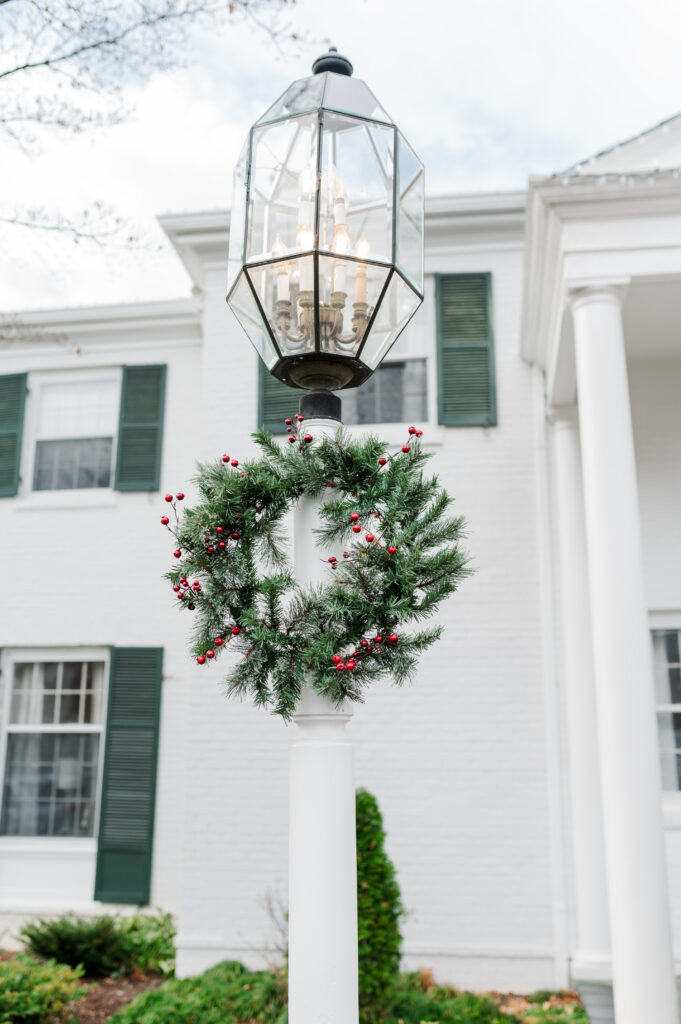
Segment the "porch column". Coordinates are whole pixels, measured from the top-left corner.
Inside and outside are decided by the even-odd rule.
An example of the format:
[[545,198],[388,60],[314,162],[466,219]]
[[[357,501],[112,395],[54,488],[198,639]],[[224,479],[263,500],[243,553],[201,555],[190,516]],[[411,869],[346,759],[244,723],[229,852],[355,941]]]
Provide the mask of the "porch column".
[[580,445],[576,408],[569,407],[555,410],[553,425],[554,478],[562,621],[562,657],[565,686],[569,748],[569,769],[577,928],[576,947],[571,957],[572,975],[579,983],[609,982],[611,966],[598,743],[597,716],[593,664]]
[[570,295],[574,326],[595,678],[601,771],[606,864],[610,913],[616,1024],[678,1024],[662,818],[661,789],[650,642],[646,612],[634,449],[621,312],[625,283],[601,283],[574,289]]

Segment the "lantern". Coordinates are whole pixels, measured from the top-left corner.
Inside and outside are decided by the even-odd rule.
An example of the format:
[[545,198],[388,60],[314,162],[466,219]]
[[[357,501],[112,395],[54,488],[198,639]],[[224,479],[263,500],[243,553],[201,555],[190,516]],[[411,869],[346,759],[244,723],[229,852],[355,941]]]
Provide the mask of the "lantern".
[[236,167],[231,219],[227,302],[272,375],[297,388],[338,390],[359,385],[376,369],[423,300],[424,205],[424,168],[415,153],[364,82],[352,77],[352,64],[333,49],[315,62],[312,76],[294,82],[252,127]]

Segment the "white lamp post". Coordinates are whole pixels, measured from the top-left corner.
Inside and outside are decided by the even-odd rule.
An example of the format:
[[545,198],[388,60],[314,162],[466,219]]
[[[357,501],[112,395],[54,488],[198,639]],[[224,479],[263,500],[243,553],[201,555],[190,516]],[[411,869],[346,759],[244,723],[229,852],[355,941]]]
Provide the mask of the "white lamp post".
[[[236,168],[230,234],[228,303],[271,374],[288,385],[306,391],[299,407],[315,440],[339,428],[341,401],[331,392],[360,385],[376,369],[423,300],[424,202],[424,167],[366,85],[352,77],[352,64],[332,49],[313,64],[313,76],[294,82],[252,127]],[[356,1024],[358,1017],[356,869],[353,750],[345,730],[351,714],[309,688],[305,688],[295,719],[298,728],[291,749],[289,874],[289,1024]],[[314,543],[318,502],[304,497],[295,511],[294,566],[298,583],[318,583],[323,556]]]

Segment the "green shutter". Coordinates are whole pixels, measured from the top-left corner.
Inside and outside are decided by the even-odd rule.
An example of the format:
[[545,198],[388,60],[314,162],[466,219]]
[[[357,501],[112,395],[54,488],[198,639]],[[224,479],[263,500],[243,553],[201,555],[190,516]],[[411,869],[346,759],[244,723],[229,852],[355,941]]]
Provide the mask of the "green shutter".
[[10,375],[0,376],[0,497],[16,496],[18,490],[24,410],[27,387],[27,375],[23,373]]
[[122,491],[154,491],[159,489],[165,396],[166,365],[149,366],[127,366],[123,368],[123,375],[115,481],[115,489]]
[[150,891],[163,650],[159,648],[112,648],[110,674],[95,888],[95,900],[112,903],[148,904]]
[[489,426],[497,424],[493,334],[492,330],[491,275],[487,273],[472,274],[436,275],[437,344],[438,350],[438,401],[439,423],[450,426]]
[[284,421],[287,417],[291,417],[298,413],[300,398],[305,392],[285,385],[267,371],[263,363],[259,359],[259,383],[258,424],[272,434],[282,434],[286,432]]

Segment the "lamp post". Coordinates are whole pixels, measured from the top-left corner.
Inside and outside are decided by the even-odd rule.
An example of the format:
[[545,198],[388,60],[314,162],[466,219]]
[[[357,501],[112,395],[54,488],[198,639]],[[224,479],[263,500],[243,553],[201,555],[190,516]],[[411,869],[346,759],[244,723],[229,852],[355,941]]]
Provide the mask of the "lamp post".
[[[375,371],[423,300],[424,204],[424,166],[364,82],[352,77],[352,64],[333,48],[314,63],[312,76],[294,82],[251,128],[235,169],[230,235],[227,302],[271,374],[286,384],[304,392],[299,408],[316,440],[340,426],[341,401],[333,392],[358,386]],[[356,1024],[358,1018],[355,817],[352,743],[344,731],[351,714],[307,686],[294,717],[298,728],[291,750],[289,871],[289,1020],[291,1024]],[[319,501],[303,497],[296,508],[294,528],[294,567],[298,583],[311,584],[321,580],[321,554],[314,542]]]

